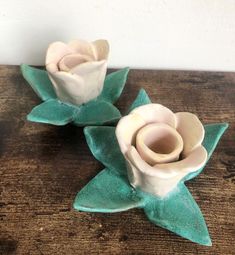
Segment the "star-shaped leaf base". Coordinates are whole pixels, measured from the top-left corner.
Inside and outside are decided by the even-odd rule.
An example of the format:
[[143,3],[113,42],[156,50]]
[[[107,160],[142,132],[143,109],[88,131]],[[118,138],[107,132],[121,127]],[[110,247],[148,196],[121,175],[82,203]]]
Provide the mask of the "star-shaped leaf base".
[[125,68],[107,75],[104,84],[102,92],[98,98],[80,106],[77,106],[61,102],[57,97],[47,73],[45,70],[39,69],[24,64],[20,66],[23,75],[35,92],[44,102],[37,106],[28,114],[27,119],[31,121],[56,125],[65,125],[69,123],[72,123],[78,126],[95,125],[112,124],[118,121],[121,115],[118,109],[113,105],[120,96],[125,85],[129,69],[130,68]]
[[[106,168],[102,171],[93,179],[78,193],[74,202],[74,208],[80,211],[93,212],[113,213],[128,210],[132,208],[142,208],[150,221],[157,225],[167,229],[181,236],[199,244],[210,246],[211,242],[207,227],[202,214],[197,204],[189,191],[183,181],[179,185],[164,198],[159,198],[153,195],[135,189],[130,186],[127,176],[127,172],[124,158],[119,149],[115,134],[115,127],[104,127],[86,127],[84,131],[87,142],[90,149],[95,158],[103,163]],[[207,151],[210,158],[220,138],[228,126],[225,122],[224,124],[215,124],[205,125],[205,136],[203,144]],[[137,98],[130,109],[151,102],[144,90],[141,90]],[[197,176],[203,168],[185,177],[184,182]]]

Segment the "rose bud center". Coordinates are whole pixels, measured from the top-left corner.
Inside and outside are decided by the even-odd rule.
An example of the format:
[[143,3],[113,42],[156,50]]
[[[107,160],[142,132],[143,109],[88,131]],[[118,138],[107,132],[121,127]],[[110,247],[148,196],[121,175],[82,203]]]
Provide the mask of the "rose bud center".
[[162,163],[166,163],[173,162],[178,160],[183,149],[183,142],[182,138],[178,132],[173,128],[166,124],[160,123],[156,123],[154,124],[150,124],[143,127],[138,131],[136,138],[136,146],[137,150],[142,158],[144,160],[151,165]]
[[87,62],[92,61],[92,58],[88,56],[79,54],[71,54],[63,57],[60,61],[58,65],[60,71],[65,71],[67,72],[73,68],[83,63]]

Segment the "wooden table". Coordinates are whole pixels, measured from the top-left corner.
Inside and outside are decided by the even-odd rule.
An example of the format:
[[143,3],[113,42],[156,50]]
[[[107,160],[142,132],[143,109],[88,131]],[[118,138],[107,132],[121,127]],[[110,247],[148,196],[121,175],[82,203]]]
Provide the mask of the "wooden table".
[[18,66],[0,66],[0,254],[120,254],[220,254],[224,255],[235,254],[234,226],[235,220],[235,203],[234,199],[235,189],[235,73],[131,70],[125,89],[117,105],[122,111],[127,108],[136,96],[139,89],[145,88],[153,102],[161,103],[174,111],[187,111],[196,113],[204,123],[229,122],[230,127],[223,137],[205,170],[199,177],[191,181],[187,185],[198,203],[206,219],[213,243],[213,247],[204,247],[188,241],[164,229],[155,226],[147,220],[142,210],[137,209],[115,214],[80,213],[73,210],[72,205],[76,193],[93,177],[104,167],[93,158],[85,142],[82,129],[71,125],[60,127],[27,122],[25,118],[33,106],[37,105],[40,101],[22,77]]

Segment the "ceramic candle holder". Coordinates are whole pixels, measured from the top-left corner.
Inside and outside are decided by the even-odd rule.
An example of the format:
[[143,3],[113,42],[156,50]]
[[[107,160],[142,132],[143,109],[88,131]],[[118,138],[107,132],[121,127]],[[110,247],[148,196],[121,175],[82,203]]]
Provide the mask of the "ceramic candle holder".
[[79,211],[111,213],[123,211],[133,208],[142,208],[150,221],[198,244],[210,246],[211,242],[207,227],[200,209],[184,183],[200,174],[213,152],[220,138],[228,126],[226,123],[203,125],[195,114],[184,112],[174,113],[164,106],[157,104],[152,104],[145,91],[141,90],[128,112],[128,115],[120,119],[117,127],[85,127],[84,132],[89,148],[98,161],[99,160],[106,167],[77,194],[74,204],[74,208]]
[[191,113],[185,112],[180,112],[175,114],[167,108],[159,104],[148,104],[132,110],[130,114],[122,118],[119,122],[116,129],[116,136],[119,143],[120,149],[127,162],[129,181],[134,188],[138,187],[142,190],[160,197],[165,197],[186,175],[199,169],[204,165],[207,159],[207,152],[202,143],[205,133],[204,128],[197,116]]
[[125,85],[129,69],[127,68],[114,72],[106,76],[107,66],[107,60],[109,52],[109,46],[107,40],[98,40],[92,43],[81,40],[75,40],[67,44],[60,42],[52,43],[47,50],[46,59],[46,70],[38,69],[25,64],[21,65],[21,70],[23,75],[35,92],[44,102],[34,108],[26,118],[31,121],[45,123],[56,125],[63,125],[72,123],[78,126],[111,124],[117,122],[121,116],[119,110],[113,105],[120,96]]

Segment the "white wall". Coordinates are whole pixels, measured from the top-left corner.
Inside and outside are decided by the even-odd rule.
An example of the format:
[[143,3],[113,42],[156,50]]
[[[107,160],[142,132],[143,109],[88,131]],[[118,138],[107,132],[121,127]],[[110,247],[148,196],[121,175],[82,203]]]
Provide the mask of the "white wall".
[[99,0],[0,0],[0,64],[15,64],[24,63],[40,65],[44,63],[45,51],[49,43],[56,40],[67,41],[76,38],[91,40],[102,38],[108,39],[111,45],[110,66],[115,67],[128,66],[142,68],[173,69],[224,70],[235,71],[235,0],[229,0]]

